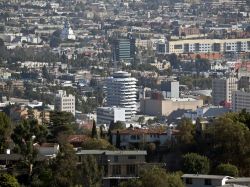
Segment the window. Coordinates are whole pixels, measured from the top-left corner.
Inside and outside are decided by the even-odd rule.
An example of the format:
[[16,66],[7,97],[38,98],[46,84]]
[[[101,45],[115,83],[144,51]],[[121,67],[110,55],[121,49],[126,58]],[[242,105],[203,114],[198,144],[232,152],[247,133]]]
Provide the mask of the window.
[[186,182],[185,180],[186,184],[192,184],[192,179],[190,178],[186,178]]
[[119,165],[113,165],[112,170],[112,174],[115,175],[120,175],[121,173],[121,166]]
[[128,159],[136,159],[136,156],[135,155],[132,155],[128,156]]
[[135,165],[129,165],[125,166],[127,167],[127,175],[133,175],[137,172],[135,172],[136,170]]
[[118,162],[118,156],[114,156],[114,162]]
[[174,49],[182,49],[182,45],[181,44],[179,45],[174,45]]
[[205,179],[204,181],[204,185],[212,185],[211,180],[212,179]]

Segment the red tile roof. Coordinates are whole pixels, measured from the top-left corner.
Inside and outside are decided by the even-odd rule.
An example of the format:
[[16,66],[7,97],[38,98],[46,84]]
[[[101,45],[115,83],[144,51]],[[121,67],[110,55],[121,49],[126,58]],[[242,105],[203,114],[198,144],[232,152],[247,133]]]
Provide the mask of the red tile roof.
[[90,139],[91,138],[86,135],[71,135],[69,136],[68,137],[68,142],[71,143],[80,143],[86,141]]

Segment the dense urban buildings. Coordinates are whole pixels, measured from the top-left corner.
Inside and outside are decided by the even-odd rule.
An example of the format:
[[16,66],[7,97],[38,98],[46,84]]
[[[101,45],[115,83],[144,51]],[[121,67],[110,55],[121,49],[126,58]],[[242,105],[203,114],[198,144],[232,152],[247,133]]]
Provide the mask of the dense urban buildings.
[[65,187],[82,186],[91,187],[199,187],[203,186],[220,187],[236,186],[241,187],[250,186],[250,103],[250,0],[168,0],[162,1],[146,0],[126,1],[50,0],[1,0],[0,5],[0,186]]

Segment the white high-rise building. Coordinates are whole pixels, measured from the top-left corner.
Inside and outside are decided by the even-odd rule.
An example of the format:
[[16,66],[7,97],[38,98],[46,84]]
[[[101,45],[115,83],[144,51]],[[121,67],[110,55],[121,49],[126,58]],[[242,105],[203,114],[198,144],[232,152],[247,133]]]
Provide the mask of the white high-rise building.
[[218,105],[222,102],[232,103],[232,92],[237,90],[238,88],[238,79],[234,77],[228,77],[230,78],[213,79],[212,84],[212,95],[213,103],[214,105]]
[[111,107],[111,106],[115,106],[119,107],[126,108],[126,120],[130,120],[132,116],[136,114],[136,94],[137,90],[136,85],[137,80],[135,78],[131,77],[131,74],[127,72],[119,71],[115,73],[114,72],[113,77],[108,78],[106,84],[107,82],[107,105]]
[[55,96],[55,111],[62,111],[71,112],[74,116],[75,114],[75,96],[71,94],[67,94],[65,90],[58,90],[58,92]]

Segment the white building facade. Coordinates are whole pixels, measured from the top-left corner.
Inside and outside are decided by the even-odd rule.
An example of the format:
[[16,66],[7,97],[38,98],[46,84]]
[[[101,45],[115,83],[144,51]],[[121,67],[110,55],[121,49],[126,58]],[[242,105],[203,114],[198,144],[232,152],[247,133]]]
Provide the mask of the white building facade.
[[55,111],[58,111],[63,112],[61,111],[69,112],[73,114],[75,117],[75,96],[74,96],[71,94],[67,94],[66,91],[62,90],[59,90],[57,94],[55,96]]
[[111,120],[112,121],[116,123],[118,121],[124,122],[126,121],[125,117],[125,113],[126,109],[125,108],[113,107],[98,107],[97,110],[97,124],[110,124]]
[[126,108],[126,120],[130,120],[129,119],[136,114],[136,94],[137,90],[136,85],[137,80],[135,78],[131,77],[131,74],[126,72],[120,71],[119,71],[115,73],[114,72],[113,77],[109,77],[106,82],[107,90],[107,105],[111,107],[114,106],[125,108]]

